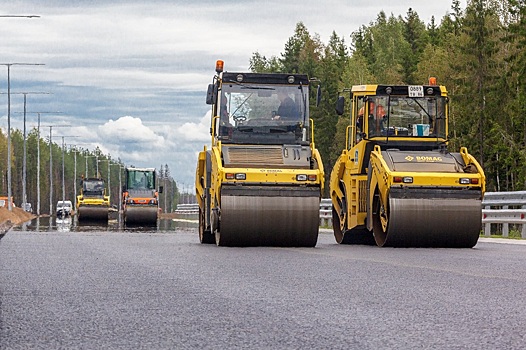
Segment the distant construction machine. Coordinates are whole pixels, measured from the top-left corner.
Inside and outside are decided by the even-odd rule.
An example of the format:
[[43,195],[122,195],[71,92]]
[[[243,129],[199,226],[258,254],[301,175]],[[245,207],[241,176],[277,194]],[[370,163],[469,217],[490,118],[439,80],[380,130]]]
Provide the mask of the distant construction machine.
[[82,222],[91,221],[104,222],[108,223],[108,216],[110,205],[110,197],[106,194],[105,180],[98,178],[82,178],[81,183],[80,193],[77,197],[76,208],[77,221]]
[[124,220],[125,224],[149,225],[153,225],[157,223],[159,207],[158,193],[162,193],[162,186],[157,192],[156,183],[156,172],[155,168],[141,168],[127,167],[125,170],[125,184],[122,191],[123,210]]
[[199,206],[199,235],[201,243],[215,243],[220,246],[293,246],[312,247],[316,245],[319,231],[319,216],[321,192],[324,180],[323,164],[319,153],[314,144],[314,125],[309,116],[309,93],[310,79],[304,74],[272,74],[223,72],[223,61],[217,61],[216,74],[208,89],[207,103],[212,105],[211,132],[212,140],[211,149],[204,148],[199,154],[196,172],[196,195]]
[[[350,90],[350,122],[346,134],[346,147],[334,165],[330,180],[330,191],[333,207],[333,228],[336,241],[343,244],[361,243],[397,247],[472,247],[477,243],[481,228],[481,202],[485,189],[485,176],[480,164],[463,146],[458,153],[447,151],[448,135],[449,100],[445,86],[436,85],[436,79],[431,78],[428,85],[409,86],[387,85],[365,85],[353,86]],[[338,114],[343,115],[345,107],[344,97],[340,96],[337,106]]]

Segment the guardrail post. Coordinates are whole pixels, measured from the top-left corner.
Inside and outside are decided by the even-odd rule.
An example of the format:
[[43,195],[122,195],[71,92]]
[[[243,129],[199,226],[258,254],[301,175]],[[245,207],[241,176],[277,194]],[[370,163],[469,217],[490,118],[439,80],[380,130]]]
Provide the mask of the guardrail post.
[[[486,237],[490,237],[491,235],[491,223],[485,223],[483,224],[484,228],[484,233]],[[487,209],[490,209],[490,206],[486,206],[483,208]],[[483,218],[485,218],[484,215],[483,213]]]
[[320,226],[324,226],[323,227],[327,226],[331,227],[332,225],[332,202],[330,198],[322,198],[320,202]]
[[[503,223],[502,226],[502,236],[505,237],[509,237],[509,224],[507,223]],[[505,205],[501,208],[503,209],[507,209],[509,208],[508,205]]]

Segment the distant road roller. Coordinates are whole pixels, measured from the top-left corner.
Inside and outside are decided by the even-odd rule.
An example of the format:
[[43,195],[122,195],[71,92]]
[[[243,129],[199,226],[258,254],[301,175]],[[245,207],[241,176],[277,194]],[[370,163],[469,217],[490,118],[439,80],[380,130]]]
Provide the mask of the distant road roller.
[[333,229],[336,241],[345,244],[376,244],[383,247],[472,247],[477,243],[481,228],[481,202],[485,189],[485,175],[478,161],[463,147],[457,152],[448,152],[448,98],[446,88],[436,84],[436,79],[432,78],[428,85],[410,86],[382,85],[365,85],[353,86],[350,90],[350,106],[346,107],[345,97],[339,96],[336,109],[339,115],[343,115],[346,108],[350,110],[350,122],[346,134],[346,146],[333,167],[330,180],[330,194],[333,206]]
[[[207,103],[212,106],[211,119],[211,149],[204,148],[199,154],[196,172],[196,194],[199,207],[199,235],[201,243],[215,243],[220,246],[285,246],[312,247],[316,245],[319,231],[319,214],[321,193],[324,180],[324,172],[321,157],[314,143],[313,121],[309,117],[309,93],[310,81],[306,75],[296,74],[271,74],[223,72],[223,61],[218,61],[216,67],[217,74],[208,88]],[[320,95],[318,87],[317,102]]]
[[108,216],[110,205],[110,197],[106,194],[105,180],[98,178],[82,178],[81,183],[80,193],[77,197],[76,207],[77,213],[77,220],[80,222],[92,221],[103,222],[108,222]]
[[139,168],[129,167],[125,169],[125,183],[122,194],[124,220],[126,224],[149,225],[156,225],[159,212],[158,193],[163,191],[161,187],[157,192],[156,183],[156,172],[155,168]]

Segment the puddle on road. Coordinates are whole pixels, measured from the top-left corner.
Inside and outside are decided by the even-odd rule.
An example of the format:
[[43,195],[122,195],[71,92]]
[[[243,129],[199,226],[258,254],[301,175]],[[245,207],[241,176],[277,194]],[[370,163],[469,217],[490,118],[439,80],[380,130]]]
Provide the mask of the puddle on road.
[[137,225],[131,226],[127,226],[120,220],[115,219],[109,220],[107,224],[100,222],[79,223],[75,217],[60,218],[52,217],[40,217],[28,222],[24,223],[19,226],[13,228],[14,231],[23,231],[46,232],[54,231],[63,232],[72,232],[109,231],[116,232],[120,231],[127,232],[164,232],[168,233],[176,231],[180,231],[197,230],[198,226],[198,221],[193,219],[164,219],[158,220],[156,225],[152,226],[143,226]]

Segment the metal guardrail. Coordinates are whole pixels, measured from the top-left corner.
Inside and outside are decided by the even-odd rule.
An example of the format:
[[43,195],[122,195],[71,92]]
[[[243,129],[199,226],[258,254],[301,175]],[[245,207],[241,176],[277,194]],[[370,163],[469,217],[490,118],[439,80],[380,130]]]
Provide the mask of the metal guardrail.
[[[510,225],[521,225],[521,237],[526,239],[526,191],[513,191],[511,192],[486,192],[482,202],[482,224],[485,236],[491,236],[492,224],[498,224],[502,225],[502,237],[509,237],[509,229]],[[320,204],[320,226],[325,227],[332,227],[332,203],[330,198],[322,198]],[[179,204],[175,213],[191,215],[197,215],[199,211],[198,204]]]
[[484,227],[484,232],[485,236],[491,236],[491,224],[502,224],[502,237],[509,237],[509,224],[521,225],[521,237],[526,239],[526,191],[513,191],[511,192],[489,192],[485,193],[482,203],[482,223]]
[[322,198],[320,204],[320,226],[325,227],[327,226],[332,228],[332,202],[330,198]]
[[[521,238],[526,238],[526,191],[514,191],[510,192],[489,192],[485,193],[482,203],[482,224],[485,236],[491,236],[492,224],[498,224],[502,225],[502,237],[508,237],[510,225],[520,225],[521,233]],[[332,204],[331,199],[322,199],[320,206],[320,226],[332,226]]]
[[193,214],[198,215],[199,211],[199,207],[197,203],[192,203],[190,204],[179,204],[178,203],[177,208],[174,212],[177,214],[186,214],[191,215]]
[[[332,227],[332,204],[331,199],[324,198],[326,199],[321,199],[320,206],[320,226],[327,227]],[[177,214],[186,215],[197,215],[199,212],[199,208],[197,202],[192,204],[178,204],[177,208],[174,212]]]

